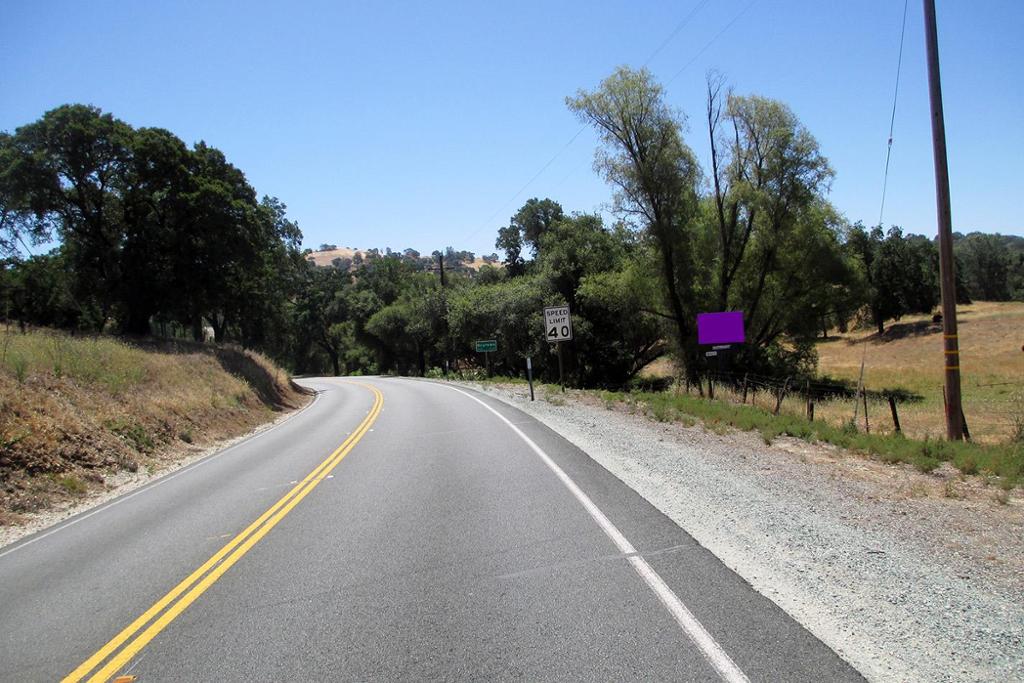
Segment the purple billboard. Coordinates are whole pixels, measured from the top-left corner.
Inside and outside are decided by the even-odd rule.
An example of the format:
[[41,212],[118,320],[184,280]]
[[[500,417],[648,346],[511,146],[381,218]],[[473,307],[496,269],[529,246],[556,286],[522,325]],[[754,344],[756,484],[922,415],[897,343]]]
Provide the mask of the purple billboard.
[[731,311],[729,312],[703,313],[697,315],[698,341],[699,345],[711,345],[741,343],[745,342],[743,311]]

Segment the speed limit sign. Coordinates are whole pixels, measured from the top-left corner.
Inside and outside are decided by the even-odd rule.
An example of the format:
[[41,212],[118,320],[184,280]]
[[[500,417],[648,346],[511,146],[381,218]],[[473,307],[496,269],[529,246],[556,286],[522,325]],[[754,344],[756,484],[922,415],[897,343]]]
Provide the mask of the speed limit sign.
[[570,310],[568,306],[558,306],[544,308],[545,332],[545,337],[548,342],[553,342],[568,341],[572,339],[572,326]]

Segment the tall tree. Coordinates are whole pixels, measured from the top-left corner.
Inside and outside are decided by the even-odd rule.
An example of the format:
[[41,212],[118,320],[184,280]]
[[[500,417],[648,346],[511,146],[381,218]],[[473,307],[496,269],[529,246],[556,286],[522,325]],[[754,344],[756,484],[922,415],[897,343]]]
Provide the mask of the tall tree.
[[5,146],[6,175],[13,172],[19,179],[17,183],[7,182],[7,188],[14,186],[21,199],[16,206],[29,210],[38,222],[55,226],[74,276],[73,291],[84,309],[97,311],[89,326],[101,328],[109,317],[119,281],[124,228],[121,203],[127,165],[130,158],[131,129],[128,125],[94,107],[82,105],[64,105],[45,113],[40,120],[19,128]]
[[565,101],[580,119],[596,128],[603,144],[596,152],[595,166],[616,189],[616,207],[624,214],[638,221],[651,238],[659,257],[660,273],[678,352],[687,373],[695,378],[701,371],[696,342],[697,285],[696,274],[700,266],[695,262],[693,245],[698,205],[699,168],[693,154],[681,138],[682,114],[671,109],[664,101],[663,90],[646,69],[636,71],[621,66],[593,91],[580,91]]
[[511,224],[519,230],[524,242],[530,246],[535,256],[537,255],[543,235],[565,216],[563,210],[559,203],[548,198],[541,200],[537,198],[530,198],[512,218]]
[[187,230],[190,217],[185,198],[190,188],[189,166],[190,153],[184,142],[168,131],[152,127],[134,131],[130,143],[132,155],[126,169],[122,204],[124,229],[121,270],[117,298],[121,309],[122,329],[129,334],[143,335],[148,333],[152,315],[172,309],[176,291],[172,278],[175,235],[178,231]]
[[5,132],[0,132],[0,258],[18,258],[22,256],[22,252],[49,239],[55,227],[53,222],[55,215],[51,209],[51,197],[56,193],[53,176],[35,159],[31,149],[25,149],[25,140]]
[[525,260],[522,255],[523,244],[521,230],[511,221],[508,226],[504,226],[498,229],[498,236],[495,243],[495,247],[505,252],[506,256],[505,263],[506,271],[510,277],[517,277],[526,273]]
[[305,271],[302,284],[299,288],[294,310],[295,321],[300,337],[318,347],[328,357],[334,376],[342,374],[342,358],[348,344],[353,342],[351,319],[352,298],[350,286],[352,279],[350,274],[334,268],[320,268],[309,264]]
[[879,225],[868,231],[859,222],[849,231],[846,248],[861,262],[867,285],[867,300],[872,319],[880,335],[887,320],[900,318],[908,313],[929,312],[938,301],[937,254],[933,244],[925,239],[908,240],[899,227],[893,227],[886,234]]
[[972,296],[978,299],[997,301],[1002,301],[1011,299],[1010,274],[1013,263],[1013,258],[1000,236],[972,233],[956,241],[956,253],[967,285]]

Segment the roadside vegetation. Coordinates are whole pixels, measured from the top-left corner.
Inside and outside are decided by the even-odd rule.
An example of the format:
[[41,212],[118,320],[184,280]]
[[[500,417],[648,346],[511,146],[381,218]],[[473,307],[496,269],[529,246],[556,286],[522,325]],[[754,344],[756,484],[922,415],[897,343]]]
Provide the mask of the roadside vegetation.
[[610,403],[622,403],[639,408],[658,421],[701,422],[712,430],[724,426],[760,433],[766,444],[781,436],[790,436],[812,442],[821,442],[870,455],[889,463],[907,463],[922,472],[931,472],[944,462],[948,462],[965,475],[980,474],[997,477],[1002,488],[1009,489],[1024,483],[1024,442],[993,445],[932,439],[914,440],[895,433],[864,433],[851,422],[841,426],[818,420],[812,422],[803,417],[784,413],[777,415],[767,408],[707,399],[676,392],[606,392],[599,393],[600,399]]
[[107,337],[73,337],[58,331],[31,330],[24,333],[0,329],[0,523],[16,523],[20,513],[31,512],[99,490],[126,472],[154,471],[200,446],[241,434],[273,418],[277,412],[297,407],[307,399],[290,381],[288,375],[263,356],[235,348],[219,348],[190,343],[161,343],[129,344]]
[[[574,338],[563,346],[566,384],[573,387],[614,391],[645,387],[641,372],[665,357],[684,387],[707,387],[713,380],[736,389],[744,376],[783,386],[782,414],[800,412],[785,401],[786,390],[837,380],[846,399],[860,379],[858,354],[866,359],[869,400],[898,395],[912,436],[939,436],[919,415],[941,415],[936,372],[944,363],[940,347],[930,348],[939,293],[936,243],[896,226],[868,226],[842,215],[828,200],[835,172],[811,131],[783,101],[733,91],[721,76],[707,79],[704,109],[688,118],[669,104],[663,86],[646,70],[620,67],[599,83],[566,98],[566,108],[599,135],[594,166],[611,187],[614,219],[570,210],[551,198],[530,198],[495,233],[495,253],[483,257],[448,246],[433,252],[341,249],[325,242],[318,253],[300,249],[302,234],[281,201],[258,193],[222,152],[202,141],[190,147],[167,129],[134,127],[92,106],[64,104],[0,138],[0,319],[19,328],[44,325],[78,335],[116,334],[125,339],[208,340],[256,349],[295,374],[425,374],[478,369],[486,364],[473,342],[494,339],[498,348],[485,362],[497,374],[522,376],[528,357],[539,381],[557,381],[559,358],[543,336],[542,309],[567,304],[573,311]],[[1011,315],[999,331],[977,338],[971,313],[989,303],[968,310],[963,323],[965,397],[1000,395],[999,401],[969,411],[976,441],[1003,441],[1023,415],[1011,414],[1020,391],[1021,338]],[[1024,238],[973,233],[955,235],[958,303],[1024,301]],[[109,363],[73,357],[51,339],[48,350],[23,350],[4,363],[17,385],[44,361],[53,380],[91,383],[114,395],[139,386],[139,372],[111,349]],[[716,359],[709,360],[697,341],[696,318],[700,312],[742,310],[747,340],[730,355],[726,378]],[[849,411],[840,401],[821,400],[817,420],[840,427]],[[698,159],[688,137],[703,137],[709,151]],[[987,430],[989,415],[999,415],[999,432]],[[32,246],[55,245],[48,253],[30,255]]]
[[[723,433],[731,429],[758,433],[767,445],[784,435],[815,443],[824,443],[870,456],[886,463],[905,463],[924,473],[930,472],[947,462],[965,475],[981,475],[1005,491],[1024,484],[1024,439],[1001,444],[957,443],[934,438],[912,439],[897,433],[864,433],[851,422],[840,425],[786,413],[776,414],[768,407],[735,403],[727,399],[708,399],[677,388],[660,391],[571,390],[566,395],[558,385],[535,383],[536,398],[561,407],[571,398],[580,396],[599,402],[609,409],[624,409],[641,413],[656,421],[678,423],[688,426],[700,424],[713,431]],[[522,378],[490,377],[478,372],[465,378],[470,381],[497,384],[524,384]]]

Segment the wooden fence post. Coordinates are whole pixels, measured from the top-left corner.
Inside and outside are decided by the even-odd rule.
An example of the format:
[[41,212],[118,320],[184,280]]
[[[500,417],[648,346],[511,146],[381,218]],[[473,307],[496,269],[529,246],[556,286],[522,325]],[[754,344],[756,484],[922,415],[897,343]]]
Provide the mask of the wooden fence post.
[[862,393],[863,399],[865,429],[866,433],[870,434],[870,429],[868,415],[868,411],[867,394],[866,390]]
[[748,373],[744,374],[742,389],[742,403],[746,404],[748,388]]
[[778,394],[775,408],[773,412],[774,415],[778,415],[781,409],[781,405],[788,390],[789,383],[791,378],[787,377],[785,382]]
[[901,426],[899,420],[895,398],[890,394],[888,397],[888,402],[890,407],[894,425],[895,432],[900,433],[901,431]]

